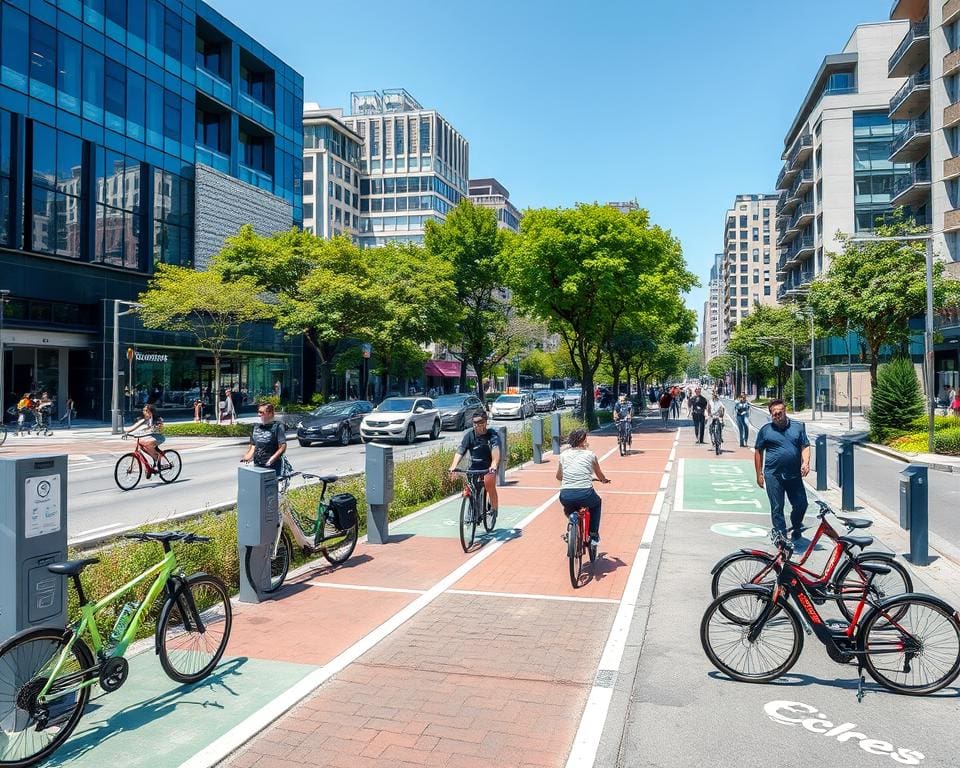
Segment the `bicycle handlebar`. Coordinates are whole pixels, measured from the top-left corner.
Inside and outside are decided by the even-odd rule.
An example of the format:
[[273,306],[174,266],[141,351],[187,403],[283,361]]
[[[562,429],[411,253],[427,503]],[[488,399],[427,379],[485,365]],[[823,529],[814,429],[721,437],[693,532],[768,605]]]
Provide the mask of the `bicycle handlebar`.
[[137,532],[124,534],[124,538],[132,540],[143,541],[177,541],[183,543],[203,543],[210,542],[213,538],[183,531],[164,531],[162,532]]
[[476,475],[483,475],[488,474],[492,471],[489,467],[488,469],[479,470],[465,469],[458,469],[450,470],[453,474]]

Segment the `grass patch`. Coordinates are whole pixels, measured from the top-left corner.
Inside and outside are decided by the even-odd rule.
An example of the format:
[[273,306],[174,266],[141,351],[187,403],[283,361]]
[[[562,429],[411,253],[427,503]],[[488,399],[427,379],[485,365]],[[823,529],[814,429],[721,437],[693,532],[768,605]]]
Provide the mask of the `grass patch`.
[[241,424],[225,425],[191,422],[164,424],[163,435],[170,437],[190,437],[194,436],[217,437],[248,437],[252,434],[253,424]]

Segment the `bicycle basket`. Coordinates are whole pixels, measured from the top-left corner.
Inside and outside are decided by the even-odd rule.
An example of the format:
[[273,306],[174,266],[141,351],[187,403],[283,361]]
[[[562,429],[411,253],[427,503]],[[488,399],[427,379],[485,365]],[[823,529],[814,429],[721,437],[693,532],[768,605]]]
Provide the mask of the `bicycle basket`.
[[354,527],[357,523],[357,500],[352,494],[346,493],[339,493],[330,498],[329,503],[329,509],[335,526],[340,530],[346,530]]

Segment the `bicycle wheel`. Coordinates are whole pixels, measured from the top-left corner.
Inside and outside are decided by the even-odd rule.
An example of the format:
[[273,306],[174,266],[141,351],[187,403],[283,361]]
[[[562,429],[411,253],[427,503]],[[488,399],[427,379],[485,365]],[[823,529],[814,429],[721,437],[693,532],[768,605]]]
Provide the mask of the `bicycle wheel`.
[[158,473],[161,479],[165,483],[172,483],[178,478],[182,468],[182,463],[181,458],[178,452],[174,450],[161,451]]
[[[276,591],[283,583],[287,575],[292,557],[293,546],[288,533],[284,528],[281,534],[276,553],[270,560],[270,584],[263,591],[268,594]],[[246,547],[245,562],[245,567],[249,583],[254,583],[252,568],[253,547]]]
[[135,454],[131,452],[123,455],[117,462],[114,473],[115,481],[118,486],[121,490],[131,490],[139,483],[143,472],[141,463],[137,458]]
[[493,510],[492,506],[485,490],[483,490],[481,495],[480,506],[483,511],[483,522],[484,530],[488,533],[492,532],[495,528],[498,514],[497,510]]
[[[186,590],[181,591],[176,598],[165,602],[157,628],[158,643],[161,666],[169,678],[182,683],[193,683],[207,677],[217,664],[225,651],[232,627],[232,611],[229,594],[226,587],[218,578],[205,574],[196,574],[187,578]],[[186,591],[192,596],[193,603],[202,623],[202,630],[198,627]]]
[[463,551],[466,552],[471,548],[474,542],[477,522],[472,503],[472,496],[463,496],[462,499],[459,518],[459,525],[460,539]]
[[583,556],[583,543],[581,537],[579,522],[575,523],[573,517],[567,528],[567,549],[569,565],[569,573],[571,584],[574,589],[578,588]]
[[[771,568],[772,558],[746,553],[742,553],[728,559],[725,564],[714,573],[711,583],[711,592],[713,599],[740,587],[745,584],[757,584],[772,587],[776,580],[776,572]],[[733,606],[721,605],[719,609],[726,618],[733,620],[744,619],[749,617],[738,617],[729,612]]]
[[6,427],[0,424],[0,446],[3,445],[7,437],[8,431]]
[[932,693],[950,684],[960,673],[960,623],[956,615],[946,610],[940,602],[921,595],[905,595],[884,601],[879,609],[869,614],[857,633],[860,649],[863,653],[864,664],[872,677],[880,684],[892,691],[909,695],[923,695]]
[[620,456],[626,456],[626,437],[622,429],[618,435],[618,447]]
[[721,671],[733,679],[742,682],[769,682],[786,673],[796,662],[803,647],[803,635],[798,618],[788,606],[779,605],[759,630],[757,637],[751,641],[749,637],[753,622],[757,620],[768,603],[770,596],[743,589],[734,589],[715,599],[705,611],[700,628],[701,644],[709,660]]
[[[899,595],[913,592],[912,578],[906,568],[898,562],[872,553],[865,553],[855,558],[857,563],[874,563],[890,569],[890,574],[873,576],[870,594],[875,601],[880,602]],[[837,603],[840,610],[848,621],[852,620],[853,612],[863,593],[864,580],[855,568],[854,560],[847,559],[838,569],[832,581],[833,591],[840,597],[848,596],[850,600],[838,599]]]
[[[90,694],[90,687],[75,690],[76,685],[93,677],[95,662],[83,639],[77,638],[66,657],[64,665],[48,696],[56,697],[44,704],[37,703],[37,696],[45,685],[49,675],[69,641],[61,628],[38,628],[0,647],[0,765],[17,767],[34,765],[51,755],[71,734],[80,720]],[[39,728],[45,719],[46,727]]]
[[358,535],[358,524],[355,519],[353,526],[347,529],[339,529],[331,518],[329,510],[325,509],[319,512],[323,517],[323,524],[319,533],[319,538],[317,545],[325,558],[333,565],[340,565],[347,561],[352,554],[357,543]]

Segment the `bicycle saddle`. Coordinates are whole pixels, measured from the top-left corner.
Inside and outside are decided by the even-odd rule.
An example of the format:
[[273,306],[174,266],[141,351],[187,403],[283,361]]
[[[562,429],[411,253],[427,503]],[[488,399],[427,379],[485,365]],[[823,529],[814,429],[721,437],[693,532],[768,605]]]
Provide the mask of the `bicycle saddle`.
[[891,568],[886,566],[874,563],[859,563],[859,567],[863,572],[875,575],[885,575],[891,573]]
[[336,475],[323,475],[318,478],[321,482],[329,484],[335,482],[340,478]]
[[843,542],[851,547],[864,549],[872,545],[874,541],[873,537],[869,536],[838,536],[838,541]]
[[872,521],[864,518],[856,518],[837,516],[838,519],[847,527],[853,529],[858,529],[867,528],[872,525]]
[[100,562],[100,558],[85,558],[77,560],[58,562],[47,566],[48,571],[55,574],[67,576],[78,576],[86,566]]

